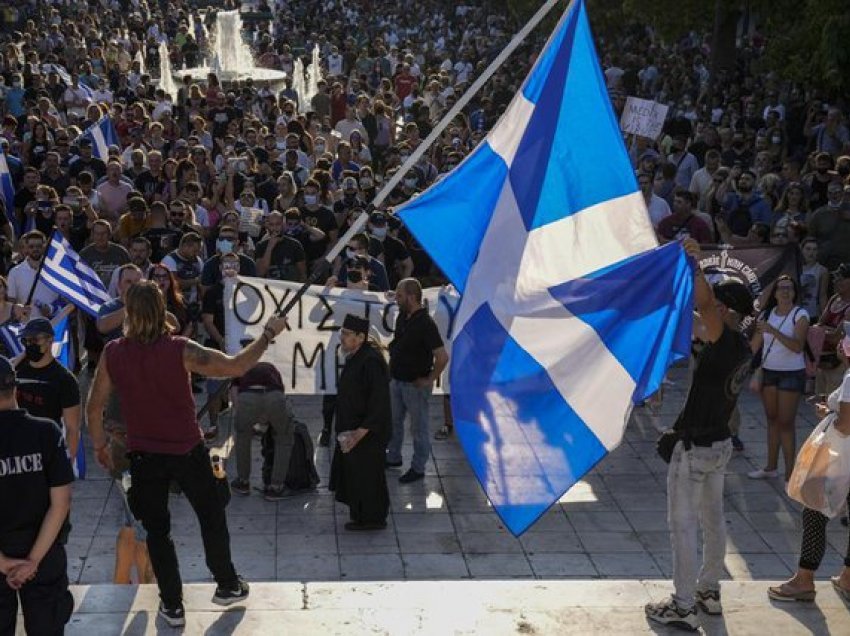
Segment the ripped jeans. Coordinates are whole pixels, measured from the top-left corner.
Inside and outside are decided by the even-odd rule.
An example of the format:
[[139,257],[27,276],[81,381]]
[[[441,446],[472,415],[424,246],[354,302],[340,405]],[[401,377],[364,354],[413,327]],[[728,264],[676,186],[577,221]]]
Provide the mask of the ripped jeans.
[[[668,524],[670,529],[673,566],[674,598],[681,608],[694,608],[696,590],[719,590],[719,580],[724,572],[724,561],[726,549],[726,531],[723,507],[724,472],[732,453],[731,439],[727,439],[708,446],[692,446],[687,452],[681,440],[675,447],[668,469]],[[703,528],[703,564],[698,572],[698,524]]]

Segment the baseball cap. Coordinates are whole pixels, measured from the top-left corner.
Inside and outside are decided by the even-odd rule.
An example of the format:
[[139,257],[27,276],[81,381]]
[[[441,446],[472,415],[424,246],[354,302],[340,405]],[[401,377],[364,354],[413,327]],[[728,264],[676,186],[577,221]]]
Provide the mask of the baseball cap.
[[386,216],[383,212],[375,211],[370,214],[369,221],[374,225],[382,225],[386,224],[387,220]]
[[751,315],[753,308],[753,297],[748,287],[739,281],[733,278],[727,278],[713,284],[712,287],[715,297],[728,308],[743,316]]
[[175,148],[181,149],[182,148],[188,148],[188,144],[187,140],[183,139],[178,139],[175,143]]
[[13,388],[17,385],[17,379],[15,370],[9,359],[3,356],[0,356],[0,390],[7,390]]
[[44,318],[33,318],[24,327],[19,334],[19,338],[24,338],[42,335],[54,336],[54,330],[52,325],[48,319]]
[[92,147],[92,140],[86,137],[84,137],[79,140],[77,144],[79,148],[88,147]]

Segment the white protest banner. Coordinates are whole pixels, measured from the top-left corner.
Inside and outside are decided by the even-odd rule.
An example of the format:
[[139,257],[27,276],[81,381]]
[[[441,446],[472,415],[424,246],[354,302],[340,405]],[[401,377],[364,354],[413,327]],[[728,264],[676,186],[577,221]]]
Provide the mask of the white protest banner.
[[[388,300],[385,293],[312,286],[288,315],[289,329],[279,335],[261,359],[274,364],[281,374],[289,394],[335,394],[337,377],[344,364],[344,357],[339,348],[338,332],[346,314],[351,313],[370,320],[370,335],[386,348],[392,339],[398,310],[396,304]],[[227,281],[225,292],[225,335],[227,350],[231,354],[240,351],[245,342],[260,337],[263,326],[273,314],[281,310],[300,287],[298,283],[239,276],[235,281]],[[423,303],[435,321],[445,344],[449,349],[453,324],[460,298],[453,288],[430,288],[423,291]],[[445,393],[446,372],[435,387],[435,393]]]
[[669,107],[663,104],[630,96],[627,100],[621,118],[620,126],[622,131],[629,134],[634,134],[655,140],[660,135]]

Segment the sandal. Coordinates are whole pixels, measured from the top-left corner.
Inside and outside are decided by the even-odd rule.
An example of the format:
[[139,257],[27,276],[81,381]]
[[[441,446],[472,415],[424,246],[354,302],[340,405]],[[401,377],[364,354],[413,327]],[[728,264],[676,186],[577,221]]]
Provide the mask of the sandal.
[[786,602],[791,601],[809,602],[814,601],[816,594],[816,590],[799,591],[793,592],[787,591],[786,584],[784,582],[782,585],[768,588],[768,597],[774,600]]
[[452,436],[453,432],[453,426],[443,425],[434,435],[434,439],[442,441],[447,439]]
[[834,576],[830,579],[833,586],[837,592],[842,598],[845,602],[850,603],[850,589],[843,587],[840,583],[840,577]]

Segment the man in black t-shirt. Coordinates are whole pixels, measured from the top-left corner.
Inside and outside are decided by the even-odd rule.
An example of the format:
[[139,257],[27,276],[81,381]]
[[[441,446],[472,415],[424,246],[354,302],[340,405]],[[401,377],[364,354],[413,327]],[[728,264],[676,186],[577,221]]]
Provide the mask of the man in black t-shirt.
[[407,249],[402,241],[390,234],[388,225],[389,221],[383,212],[375,211],[370,214],[369,221],[367,226],[369,238],[369,254],[374,257],[379,258],[383,261],[391,287],[397,286],[398,281],[411,276],[413,269],[413,262]]
[[[719,580],[724,574],[724,560],[726,549],[726,534],[723,506],[724,472],[732,452],[731,434],[728,423],[749,368],[751,355],[748,343],[739,330],[740,319],[752,312],[753,300],[748,288],[737,280],[727,279],[710,287],[699,267],[700,248],[694,239],[688,239],[683,242],[688,256],[694,260],[694,296],[697,315],[694,325],[694,336],[706,343],[698,356],[692,382],[685,405],[674,426],[680,438],[673,450],[668,472],[668,510],[673,560],[674,593],[669,600],[645,605],[646,616],[655,622],[695,630],[699,627],[696,607],[706,614],[722,614]],[[703,529],[703,561],[701,571],[698,562],[698,525]]]
[[24,619],[25,629],[28,634],[61,634],[73,610],[73,598],[68,590],[67,561],[65,550],[57,538],[70,509],[73,474],[61,432],[55,423],[47,419],[34,417],[19,407],[15,396],[16,374],[8,359],[0,357],[0,499],[3,503],[3,511],[0,515],[0,634],[15,634],[19,599]]
[[284,215],[277,211],[273,211],[266,217],[265,226],[267,234],[256,246],[255,253],[258,276],[271,279],[303,282],[306,278],[306,269],[305,252],[301,242],[283,233]]
[[33,416],[49,418],[61,428],[64,422],[66,432],[66,439],[71,458],[75,457],[78,448],[80,432],[81,410],[80,390],[76,377],[59,362],[55,359],[52,349],[54,338],[54,331],[50,321],[44,318],[36,318],[29,321],[19,335],[25,350],[25,360],[20,363],[17,370],[19,381],[17,396],[18,404]]
[[431,445],[429,402],[434,383],[447,365],[449,358],[436,325],[422,304],[422,287],[416,279],[407,278],[399,282],[396,289],[396,300],[399,311],[393,340],[390,344],[390,385],[392,408],[393,431],[386,455],[386,464],[390,467],[402,466],[401,450],[404,439],[404,424],[407,413],[411,418],[411,429],[414,439],[414,451],[410,469],[398,479],[404,484],[422,479],[425,473],[425,465],[430,455]]
[[310,179],[304,185],[303,194],[304,204],[300,209],[302,222],[307,226],[315,227],[322,231],[325,236],[323,240],[316,241],[310,240],[304,242],[305,249],[309,268],[315,260],[324,256],[330,246],[336,242],[338,227],[332,210],[321,204],[319,198],[320,186],[317,180]]

